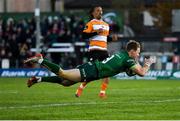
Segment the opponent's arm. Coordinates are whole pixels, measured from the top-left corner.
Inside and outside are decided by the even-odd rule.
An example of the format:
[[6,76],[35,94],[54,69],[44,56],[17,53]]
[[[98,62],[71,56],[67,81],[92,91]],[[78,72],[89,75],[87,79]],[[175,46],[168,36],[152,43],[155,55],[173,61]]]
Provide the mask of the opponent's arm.
[[84,39],[88,39],[94,36],[98,35],[98,33],[97,32],[89,33],[83,32],[82,35],[83,40]]
[[88,39],[99,34],[98,32],[100,31],[93,31],[93,26],[91,22],[88,22],[85,27],[82,33],[82,38],[84,39]]

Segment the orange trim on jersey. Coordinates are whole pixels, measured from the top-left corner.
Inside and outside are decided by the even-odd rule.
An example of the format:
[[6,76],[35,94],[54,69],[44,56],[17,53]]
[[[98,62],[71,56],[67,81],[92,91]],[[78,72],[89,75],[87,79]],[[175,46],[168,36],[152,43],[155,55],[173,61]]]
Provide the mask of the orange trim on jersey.
[[98,41],[94,40],[92,41],[90,41],[89,45],[92,46],[98,46],[103,48],[107,48],[107,42],[101,41],[100,41],[96,40]]

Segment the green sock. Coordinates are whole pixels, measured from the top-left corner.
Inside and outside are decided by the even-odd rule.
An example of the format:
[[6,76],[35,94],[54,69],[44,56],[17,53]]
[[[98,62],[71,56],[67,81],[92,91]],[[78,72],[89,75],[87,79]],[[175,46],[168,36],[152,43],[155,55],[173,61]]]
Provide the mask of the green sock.
[[58,67],[60,66],[56,64],[51,62],[46,59],[44,59],[42,63],[40,64],[44,66],[49,70],[56,74],[58,74],[59,71],[61,67]]
[[50,77],[43,77],[41,78],[41,82],[46,82],[57,83],[62,84],[60,83],[64,80],[63,79],[57,76],[52,76]]
[[78,82],[68,81],[70,80],[65,80],[62,78],[58,76],[52,76],[50,77],[41,77],[41,81],[39,82],[44,82],[57,83],[64,86],[70,86],[77,83]]

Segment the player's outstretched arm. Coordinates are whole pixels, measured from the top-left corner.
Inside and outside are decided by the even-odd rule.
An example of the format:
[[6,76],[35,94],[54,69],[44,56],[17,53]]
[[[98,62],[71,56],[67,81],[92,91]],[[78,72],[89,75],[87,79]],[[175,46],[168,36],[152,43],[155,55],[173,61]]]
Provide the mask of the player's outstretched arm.
[[151,57],[148,59],[145,58],[144,64],[142,67],[140,64],[136,64],[133,68],[132,70],[138,75],[141,76],[145,76],[145,75],[148,71],[151,65],[152,64],[156,62],[155,58],[153,57]]
[[141,76],[145,76],[145,75],[148,71],[150,67],[146,65],[142,66],[138,64],[134,66],[132,70],[138,75]]

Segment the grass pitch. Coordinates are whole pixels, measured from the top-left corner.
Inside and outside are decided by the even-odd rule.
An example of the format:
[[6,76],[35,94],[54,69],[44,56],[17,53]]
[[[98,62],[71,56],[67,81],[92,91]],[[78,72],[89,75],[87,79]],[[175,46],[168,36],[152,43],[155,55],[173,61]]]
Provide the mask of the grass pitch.
[[180,119],[180,81],[176,80],[115,80],[111,79],[107,92],[108,98],[104,99],[100,99],[98,96],[101,81],[97,81],[89,83],[85,90],[80,98],[76,98],[74,94],[79,84],[69,87],[64,87],[60,85],[56,84],[45,83],[37,84],[30,88],[26,88],[26,82],[27,78],[0,78],[0,120],[13,120],[15,119],[20,120],[24,120],[33,119],[31,120],[45,119],[54,120],[52,119],[67,120],[84,120],[88,119],[93,120],[130,120],[134,119],[138,120],[142,119],[165,120],[171,120]]

